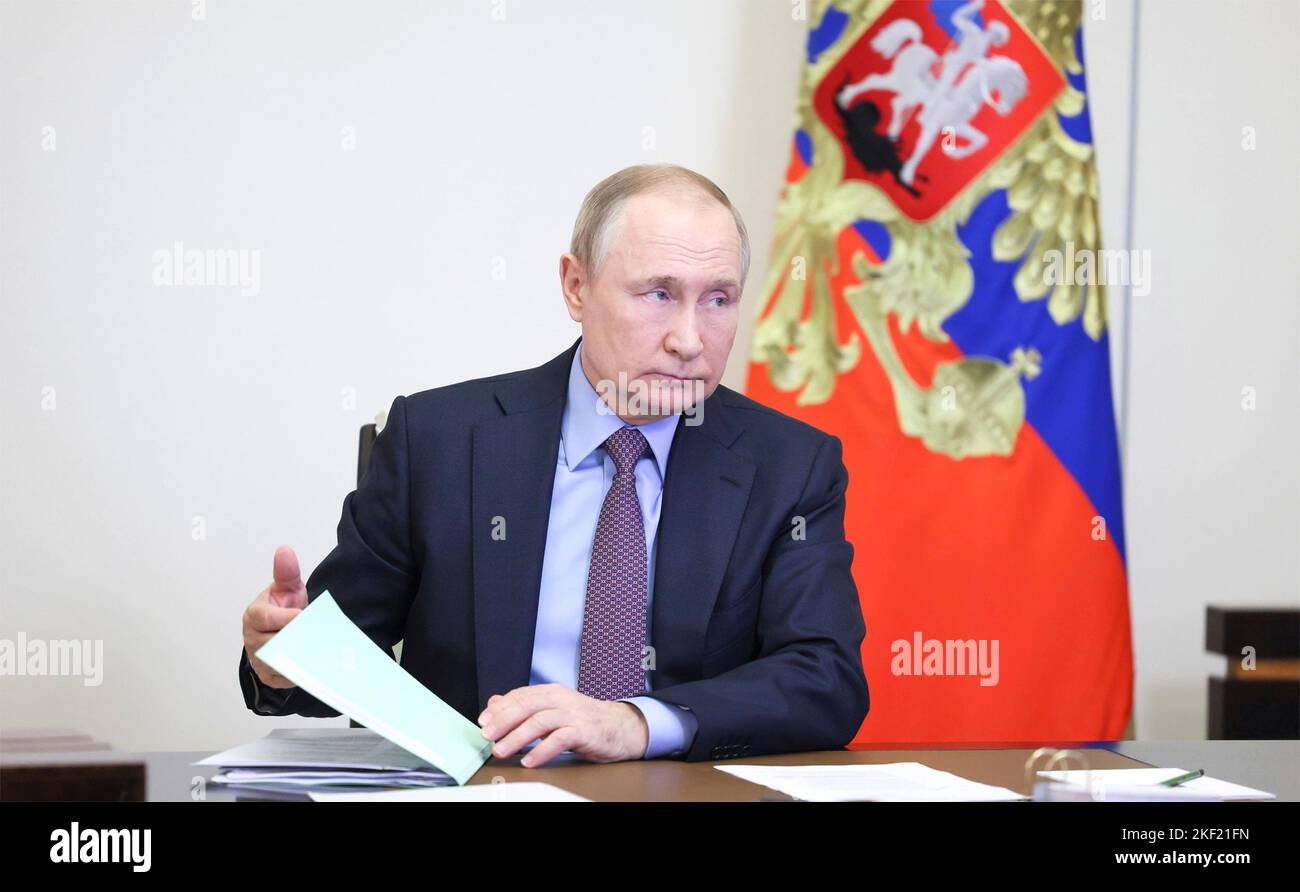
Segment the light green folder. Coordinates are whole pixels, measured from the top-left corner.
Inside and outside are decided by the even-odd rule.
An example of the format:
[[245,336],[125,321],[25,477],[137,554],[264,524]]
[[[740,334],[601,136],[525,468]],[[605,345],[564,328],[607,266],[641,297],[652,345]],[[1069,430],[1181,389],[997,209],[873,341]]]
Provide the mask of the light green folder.
[[328,591],[324,591],[256,653],[257,657],[315,697],[451,776],[459,784],[464,784],[488,758],[493,743],[482,736],[480,728],[430,691],[400,666],[346,617]]

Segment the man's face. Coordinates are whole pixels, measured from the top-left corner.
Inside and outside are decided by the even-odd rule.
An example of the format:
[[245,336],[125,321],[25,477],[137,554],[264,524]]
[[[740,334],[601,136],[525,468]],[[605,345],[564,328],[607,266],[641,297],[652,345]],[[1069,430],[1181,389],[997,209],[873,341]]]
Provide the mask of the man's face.
[[690,413],[718,387],[736,333],[742,284],[739,236],[731,212],[709,197],[693,189],[679,188],[633,196],[624,203],[622,212],[611,224],[609,251],[593,278],[570,254],[561,259],[561,275],[570,315],[582,324],[584,373],[625,422],[638,423],[681,412]]

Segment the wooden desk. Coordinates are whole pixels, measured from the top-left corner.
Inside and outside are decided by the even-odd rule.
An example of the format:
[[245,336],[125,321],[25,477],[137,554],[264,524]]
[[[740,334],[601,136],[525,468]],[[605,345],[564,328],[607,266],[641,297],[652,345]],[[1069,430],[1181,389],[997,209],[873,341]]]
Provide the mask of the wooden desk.
[[[596,765],[570,758],[535,770],[521,767],[517,757],[505,760],[490,759],[469,783],[536,781],[549,783],[595,801],[757,801],[788,798],[783,795],[716,770],[715,765],[748,764],[786,765],[809,764],[872,764],[915,761],[977,781],[1029,793],[1023,769],[1034,748],[980,749],[942,749],[832,751],[770,756],[715,762],[688,763],[674,760],[641,761]],[[153,801],[192,800],[192,792],[204,786],[193,779],[211,777],[215,768],[189,764],[211,754],[206,752],[142,753],[148,763],[148,800]],[[1103,749],[1089,749],[1092,768],[1146,767],[1146,763]],[[202,788],[206,801],[294,798],[232,791],[217,784]]]

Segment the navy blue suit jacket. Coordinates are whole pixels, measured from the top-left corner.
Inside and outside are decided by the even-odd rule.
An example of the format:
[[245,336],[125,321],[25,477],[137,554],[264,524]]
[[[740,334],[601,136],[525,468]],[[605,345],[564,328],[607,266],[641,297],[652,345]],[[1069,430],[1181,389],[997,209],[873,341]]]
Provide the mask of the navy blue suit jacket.
[[[847,478],[839,440],[721,386],[703,404],[698,426],[679,422],[664,481],[652,609],[652,697],[694,711],[699,727],[686,759],[699,760],[840,747],[853,738],[869,706],[859,650],[865,631],[843,526]],[[476,720],[491,695],[528,685],[545,542],[567,382],[575,345],[538,368],[448,386],[395,398],[362,482],[344,499],[336,546],[307,580],[309,599],[328,589],[346,614],[383,649],[404,641],[400,662],[407,671],[469,719]],[[241,650],[240,674],[247,706],[261,713],[336,716],[337,712],[299,688],[280,692],[257,683]],[[507,536],[493,538],[494,518],[505,518]]]

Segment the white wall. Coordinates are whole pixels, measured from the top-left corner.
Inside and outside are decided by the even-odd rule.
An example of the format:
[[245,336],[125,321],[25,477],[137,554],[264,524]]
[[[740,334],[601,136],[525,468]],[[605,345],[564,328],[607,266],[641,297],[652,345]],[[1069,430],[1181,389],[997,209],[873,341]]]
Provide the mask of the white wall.
[[[805,23],[792,20],[786,0],[506,3],[503,21],[490,1],[385,3],[382,16],[365,4],[208,1],[205,21],[192,21],[190,3],[6,2],[0,9],[0,418],[0,486],[0,637],[103,639],[106,651],[104,684],[90,689],[74,678],[0,679],[0,723],[73,727],[128,748],[218,747],[264,733],[270,723],[245,711],[236,684],[240,613],[269,579],[274,547],[291,543],[308,572],[332,547],[342,498],[354,486],[357,429],[399,394],[539,363],[568,347],[578,332],[561,307],[557,267],[583,193],[608,172],[638,161],[670,160],[707,172],[729,191],[751,223],[755,278],[761,278],[789,141]],[[245,298],[232,288],[161,288],[151,285],[152,253],[179,240],[191,247],[259,249],[262,293]],[[355,127],[356,151],[342,151],[340,128]],[[42,127],[55,127],[56,151],[41,151]],[[206,519],[206,541],[191,539],[196,514]],[[45,387],[55,387],[56,411],[41,410]],[[341,409],[344,387],[355,388],[356,410]],[[728,381],[743,381],[743,347]],[[505,260],[506,279],[492,278],[497,257]]]
[[[241,609],[268,580],[274,546],[294,544],[307,571],[331,548],[342,497],[353,487],[356,429],[399,393],[542,362],[577,336],[559,301],[555,270],[582,193],[604,174],[638,160],[674,160],[713,175],[746,214],[755,248],[751,286],[761,281],[789,139],[805,24],[791,19],[788,0],[525,2],[474,2],[385,3],[383,15],[360,4],[208,1],[204,22],[184,3],[10,2],[0,8],[0,415],[0,637],[103,639],[107,674],[98,689],[71,678],[0,679],[0,723],[75,727],[123,747],[215,749],[264,732],[272,723],[246,713],[234,682]],[[1132,304],[1128,514],[1138,668],[1138,731],[1145,737],[1203,735],[1205,658],[1199,629],[1206,601],[1296,602],[1298,571],[1296,212],[1295,8],[1286,2],[1227,5],[1160,0],[1143,4],[1134,246],[1153,251],[1157,288]],[[1126,227],[1132,7],[1111,0],[1086,32],[1107,244],[1119,245]],[[157,288],[151,283],[152,253],[179,240],[191,247],[256,249],[261,255],[261,294],[245,298],[234,288]],[[726,380],[740,387],[750,326],[744,326]],[[1240,151],[1240,126],[1258,126],[1258,150]],[[1239,409],[1243,385],[1260,390],[1255,413]],[[342,150],[342,127],[355,127],[356,150]],[[1111,314],[1121,335],[1125,308],[1117,297]],[[54,127],[55,151],[42,151],[44,127]],[[191,537],[196,515],[206,523],[206,540]],[[344,388],[355,388],[355,409],[343,408]]]
[[[1290,0],[1223,2],[1160,0],[1142,3],[1134,246],[1151,252],[1154,274],[1151,295],[1133,298],[1127,484],[1130,569],[1138,678],[1138,732],[1143,737],[1187,737],[1205,734],[1205,676],[1225,663],[1204,653],[1204,605],[1296,605],[1300,600],[1300,252],[1300,63],[1295,52],[1300,30],[1300,6]],[[1256,409],[1243,411],[1244,387],[1256,388]],[[1243,150],[1244,127],[1255,128],[1255,150]]]
[[[1204,652],[1205,606],[1297,606],[1300,602],[1300,289],[1300,101],[1300,66],[1294,49],[1300,32],[1300,6],[1288,0],[1143,0],[1139,7],[1114,0],[1084,0],[1089,88],[1102,189],[1104,245],[1149,252],[1153,278],[1147,295],[1110,290],[1113,371],[1124,446],[1125,501],[1136,670],[1136,733],[1143,739],[1199,738],[1207,732],[1206,676],[1224,673],[1224,659]],[[1243,388],[1254,388],[1255,410],[1243,410]],[[1246,127],[1254,128],[1254,150],[1245,149]],[[1136,90],[1135,130],[1127,110]]]

